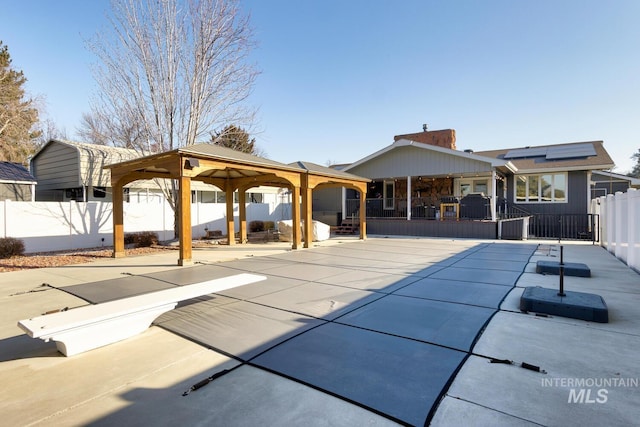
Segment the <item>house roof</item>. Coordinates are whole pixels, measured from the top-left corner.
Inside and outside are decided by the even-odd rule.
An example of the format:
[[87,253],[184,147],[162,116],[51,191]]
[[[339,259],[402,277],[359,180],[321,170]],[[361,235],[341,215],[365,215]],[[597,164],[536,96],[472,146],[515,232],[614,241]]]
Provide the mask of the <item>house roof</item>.
[[461,158],[473,160],[486,163],[497,169],[505,169],[514,171],[515,169],[511,161],[494,157],[482,155],[475,153],[455,150],[418,142],[405,139],[400,139],[388,146],[345,167],[343,170],[347,171],[352,169],[371,160],[379,157],[397,148],[411,146],[423,150],[441,153]]
[[120,161],[123,159],[128,159],[141,156],[136,150],[118,147],[72,141],[63,139],[51,139],[44,146],[39,149],[33,157],[34,159],[38,156],[50,145],[54,143],[65,145],[76,149],[80,155],[87,155],[91,153],[101,153],[103,156],[112,158],[116,161]]
[[81,156],[87,156],[93,154],[100,153],[101,157],[111,159],[115,162],[133,158],[140,157],[140,153],[135,150],[129,148],[115,147],[108,145],[93,144],[85,142],[70,141],[66,139],[52,139],[43,146],[33,157],[37,157],[48,145],[55,143],[65,145],[76,149]]
[[0,164],[0,182],[22,183],[35,184],[37,179],[21,164],[17,163],[2,161]]
[[603,141],[590,141],[588,142],[578,142],[562,144],[520,147],[477,152],[474,154],[499,159],[508,160],[514,164],[519,172],[524,173],[541,172],[555,170],[598,170],[611,169],[615,164],[603,146]]
[[320,165],[314,163],[303,161],[299,161],[292,163],[290,165],[298,167],[304,169],[313,174],[319,174],[324,176],[331,177],[354,180],[358,181],[369,182],[370,179],[362,177],[337,169]]

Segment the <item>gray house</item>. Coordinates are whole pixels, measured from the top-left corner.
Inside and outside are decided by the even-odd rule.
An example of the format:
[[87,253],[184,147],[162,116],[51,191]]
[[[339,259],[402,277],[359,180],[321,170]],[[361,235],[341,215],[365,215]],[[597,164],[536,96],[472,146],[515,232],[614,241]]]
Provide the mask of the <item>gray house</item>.
[[111,179],[109,170],[103,170],[104,166],[138,157],[138,153],[133,150],[62,140],[50,140],[31,159],[31,171],[38,180],[38,184],[36,188],[36,201],[107,201],[111,200],[109,189],[111,185]]
[[23,165],[16,163],[2,161],[0,164],[0,200],[23,201],[35,201],[35,193],[36,179],[31,174]]
[[[142,157],[140,153],[130,149],[63,140],[50,140],[31,159],[31,169],[38,182],[35,192],[35,200],[40,201],[112,201],[111,182],[111,171],[104,166]],[[139,180],[127,185],[124,190],[126,202],[157,202],[165,198],[159,184],[151,180]],[[225,193],[214,186],[195,181],[192,190],[192,201],[206,203],[225,203]],[[263,203],[267,199],[276,199],[277,189],[262,188],[246,194],[247,202]]]
[[[591,236],[593,218],[589,217],[590,201],[593,195],[593,177],[614,167],[613,161],[600,141],[513,148],[478,152],[456,149],[455,130],[447,129],[395,136],[392,144],[354,163],[344,167],[344,171],[371,179],[366,200],[369,233],[377,234],[418,235],[444,237],[496,238],[503,223],[516,218],[530,219],[529,234],[539,237],[556,237],[557,232],[574,239]],[[341,210],[336,216],[344,218],[353,217],[357,210],[357,204],[353,194],[347,191],[343,196]],[[559,217],[570,218],[571,225],[557,227]]]

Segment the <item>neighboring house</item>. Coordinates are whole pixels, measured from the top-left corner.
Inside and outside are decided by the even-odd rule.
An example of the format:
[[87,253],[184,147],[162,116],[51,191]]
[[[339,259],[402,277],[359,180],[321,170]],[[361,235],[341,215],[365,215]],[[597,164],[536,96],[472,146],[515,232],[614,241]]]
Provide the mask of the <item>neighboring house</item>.
[[[136,150],[62,140],[50,140],[31,159],[31,170],[38,181],[35,197],[36,201],[112,201],[110,169],[104,169],[104,166],[142,157]],[[136,181],[125,187],[125,202],[145,202],[160,201],[164,197],[158,185],[152,181]],[[225,203],[225,193],[213,186],[202,183],[195,183],[192,187],[192,201],[206,203]],[[265,194],[269,194],[266,199],[276,199],[277,189],[268,189],[247,194],[247,202],[265,203]]]
[[31,171],[37,178],[36,201],[111,201],[110,195],[111,179],[109,171],[102,168],[107,165],[139,157],[139,154],[132,150],[93,144],[80,143],[66,140],[50,140],[31,159]]
[[617,192],[625,192],[630,188],[640,188],[640,179],[624,175],[603,171],[594,171],[591,176],[591,194],[592,198],[614,194]]
[[23,201],[35,201],[35,196],[36,178],[21,164],[4,161],[0,163],[0,200]]
[[[448,237],[495,238],[498,228],[496,224],[507,217],[549,214],[571,214],[587,216],[592,195],[592,179],[596,173],[610,169],[615,165],[600,141],[527,147],[477,152],[456,150],[455,130],[448,129],[395,136],[392,144],[342,169],[347,172],[372,179],[367,196],[368,229],[370,233],[423,235]],[[343,197],[342,216],[352,216],[357,209],[352,193],[346,192]],[[456,219],[455,225],[450,221],[423,221],[432,219]]]

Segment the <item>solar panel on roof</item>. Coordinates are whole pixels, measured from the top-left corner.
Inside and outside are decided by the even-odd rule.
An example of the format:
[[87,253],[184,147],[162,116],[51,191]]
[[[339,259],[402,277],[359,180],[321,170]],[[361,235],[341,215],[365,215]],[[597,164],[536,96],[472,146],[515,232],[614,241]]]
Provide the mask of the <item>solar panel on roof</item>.
[[504,157],[506,159],[512,159],[532,157],[541,157],[547,155],[547,147],[540,147],[536,148],[526,148],[509,150]]
[[597,155],[595,149],[592,143],[585,143],[581,144],[577,144],[569,146],[565,146],[549,147],[546,157],[547,160],[556,160],[572,158],[576,158],[593,156]]

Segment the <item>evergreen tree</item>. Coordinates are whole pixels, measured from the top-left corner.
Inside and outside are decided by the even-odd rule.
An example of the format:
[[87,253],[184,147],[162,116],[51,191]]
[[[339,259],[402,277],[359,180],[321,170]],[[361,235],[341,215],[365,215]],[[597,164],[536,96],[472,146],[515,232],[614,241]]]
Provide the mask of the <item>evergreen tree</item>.
[[250,154],[256,154],[255,138],[249,139],[249,134],[243,129],[234,125],[228,125],[223,130],[212,135],[211,141],[214,145],[218,145],[238,151]]
[[636,162],[632,170],[628,175],[629,176],[637,178],[640,178],[640,149],[638,149],[638,150],[631,158],[635,160]]
[[32,99],[27,98],[23,86],[27,81],[22,71],[17,71],[11,68],[11,59],[7,46],[0,41],[0,160],[16,162],[26,164],[28,158],[35,151],[36,141],[41,133],[32,129],[38,121],[38,112]]

